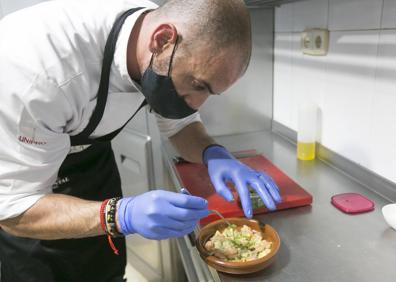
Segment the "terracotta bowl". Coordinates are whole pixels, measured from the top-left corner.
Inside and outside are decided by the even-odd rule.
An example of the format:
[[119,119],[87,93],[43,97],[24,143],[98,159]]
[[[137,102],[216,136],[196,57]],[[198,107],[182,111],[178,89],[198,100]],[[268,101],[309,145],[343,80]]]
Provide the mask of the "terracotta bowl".
[[275,259],[280,246],[280,239],[278,233],[270,226],[266,224],[265,225],[261,224],[256,220],[251,220],[244,218],[226,218],[230,223],[234,224],[238,227],[245,225],[249,226],[249,227],[262,233],[263,240],[264,239],[272,242],[271,252],[264,257],[255,260],[244,262],[231,262],[225,261],[214,256],[209,253],[204,246],[207,241],[214,235],[217,230],[222,231],[229,225],[223,220],[214,221],[201,229],[196,240],[196,245],[202,259],[209,265],[219,271],[232,274],[246,274],[259,271],[269,266]]

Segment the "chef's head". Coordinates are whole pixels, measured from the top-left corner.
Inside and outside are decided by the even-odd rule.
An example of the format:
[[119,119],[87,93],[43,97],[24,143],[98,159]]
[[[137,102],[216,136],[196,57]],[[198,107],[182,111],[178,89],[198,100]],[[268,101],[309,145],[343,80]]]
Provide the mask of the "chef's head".
[[243,75],[247,68],[251,54],[251,30],[249,13],[243,0],[168,0],[165,4],[147,15],[145,20],[147,24],[144,33],[146,47],[142,49],[142,59],[140,68],[143,91],[149,103],[154,110],[166,117],[173,118],[180,118],[188,115],[201,106],[210,95],[217,95],[225,91]]

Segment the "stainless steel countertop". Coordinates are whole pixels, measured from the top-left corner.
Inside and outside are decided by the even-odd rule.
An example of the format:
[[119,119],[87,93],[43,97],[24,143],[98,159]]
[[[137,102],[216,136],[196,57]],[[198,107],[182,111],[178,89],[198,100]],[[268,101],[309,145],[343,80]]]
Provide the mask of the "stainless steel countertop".
[[[304,162],[296,160],[295,146],[271,131],[217,137],[216,141],[225,146],[231,151],[237,151],[251,149],[255,149],[313,195],[313,205],[255,216],[255,218],[274,227],[279,233],[282,243],[277,259],[269,268],[255,274],[240,276],[230,275],[222,273],[215,273],[214,280],[229,281],[291,281],[295,282],[302,281],[343,281],[347,282],[362,281],[396,281],[396,232],[389,228],[382,216],[381,208],[389,202],[336,169],[331,167],[319,160]],[[341,212],[331,205],[330,200],[332,195],[347,192],[357,192],[367,196],[376,203],[375,211],[358,215],[348,215]],[[167,143],[166,148],[167,155],[171,158],[174,153]]]

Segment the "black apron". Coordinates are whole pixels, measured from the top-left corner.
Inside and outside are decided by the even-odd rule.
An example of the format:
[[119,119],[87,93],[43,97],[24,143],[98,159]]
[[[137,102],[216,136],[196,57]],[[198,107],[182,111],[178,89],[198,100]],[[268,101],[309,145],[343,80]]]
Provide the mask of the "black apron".
[[[0,248],[1,282],[76,282],[123,281],[124,272],[126,264],[126,247],[124,238],[113,238],[114,243],[119,251],[119,255],[115,255],[109,245],[106,236],[99,236],[81,239],[39,240],[13,236],[0,229]],[[101,120],[107,100],[111,67],[118,35],[126,18],[140,8],[128,10],[117,19],[108,37],[105,48],[100,82],[97,99],[97,104],[86,128],[79,134],[70,138],[72,146],[85,145],[91,145],[86,149],[77,153],[69,154],[60,167],[57,183],[53,188],[53,192],[65,194],[88,200],[101,201],[108,198],[122,196],[121,183],[119,174],[110,142],[125,126],[105,136],[94,139],[89,138]],[[143,102],[135,113],[128,121],[129,122],[147,102]]]

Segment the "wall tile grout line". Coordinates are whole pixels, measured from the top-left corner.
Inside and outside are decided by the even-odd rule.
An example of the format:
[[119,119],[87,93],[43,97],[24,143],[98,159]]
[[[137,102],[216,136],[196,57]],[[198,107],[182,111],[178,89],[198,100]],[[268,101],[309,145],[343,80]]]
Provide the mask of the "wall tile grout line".
[[382,0],[381,14],[380,19],[380,24],[379,22],[380,29],[381,29],[383,25],[384,11],[385,4],[385,0]]
[[327,21],[326,28],[329,29],[330,19],[330,1],[332,0],[327,0]]

